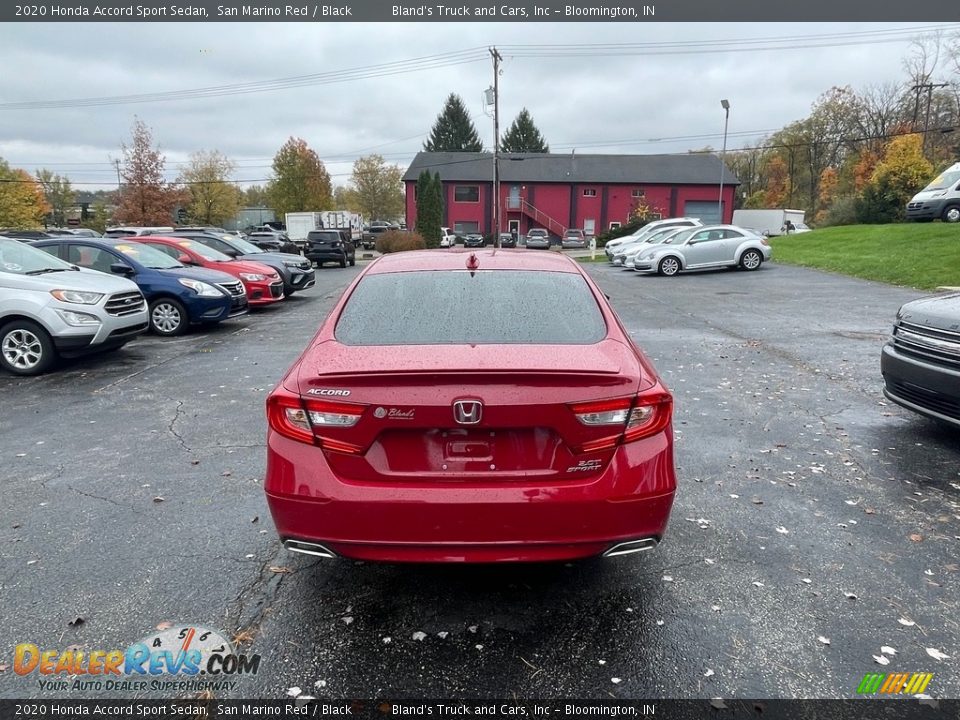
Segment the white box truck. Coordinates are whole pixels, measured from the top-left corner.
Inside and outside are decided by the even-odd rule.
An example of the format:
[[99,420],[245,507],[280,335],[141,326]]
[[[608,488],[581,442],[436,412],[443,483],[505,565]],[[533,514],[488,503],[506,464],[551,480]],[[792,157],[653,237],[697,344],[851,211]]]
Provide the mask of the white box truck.
[[787,220],[793,225],[790,234],[807,232],[811,229],[804,222],[804,211],[791,209],[738,209],[733,212],[732,224],[747,229],[753,230],[767,236],[778,236],[787,233]]
[[955,223],[960,221],[960,162],[947,168],[934,179],[920,192],[915,195],[906,206],[906,216],[907,220],[927,221],[939,218],[945,222]]
[[306,243],[307,234],[311,231],[319,228],[321,221],[321,212],[295,212],[293,213],[286,213],[284,217],[287,236],[295,243],[303,249]]
[[327,211],[286,213],[285,217],[286,231],[289,238],[301,247],[305,245],[308,232],[319,229],[344,229],[349,230],[354,238],[358,238],[362,232],[363,224],[363,219],[360,214],[345,210],[331,210]]

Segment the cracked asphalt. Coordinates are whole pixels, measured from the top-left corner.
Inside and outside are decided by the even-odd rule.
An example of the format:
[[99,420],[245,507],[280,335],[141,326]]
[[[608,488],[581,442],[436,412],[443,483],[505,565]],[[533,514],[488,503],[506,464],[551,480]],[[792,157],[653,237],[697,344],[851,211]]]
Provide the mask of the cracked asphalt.
[[[260,672],[219,697],[284,698],[290,687],[327,697],[727,697],[851,697],[866,672],[934,672],[928,695],[960,697],[960,438],[883,400],[878,355],[897,308],[916,292],[773,263],[754,273],[721,271],[666,278],[640,276],[596,264],[587,267],[675,394],[679,491],[666,541],[653,553],[607,561],[520,567],[385,566],[312,560],[280,549],[262,494],[265,394],[303,348],[336,298],[360,268],[319,271],[317,287],[282,304],[212,330],[176,339],[143,338],[112,355],[69,362],[59,372],[30,380],[0,375],[0,446],[4,499],[0,512],[0,697],[57,697],[11,668],[14,645],[28,641],[46,648],[123,649],[165,621],[201,624],[243,636],[243,651],[262,655]],[[927,648],[952,657],[936,661]]]

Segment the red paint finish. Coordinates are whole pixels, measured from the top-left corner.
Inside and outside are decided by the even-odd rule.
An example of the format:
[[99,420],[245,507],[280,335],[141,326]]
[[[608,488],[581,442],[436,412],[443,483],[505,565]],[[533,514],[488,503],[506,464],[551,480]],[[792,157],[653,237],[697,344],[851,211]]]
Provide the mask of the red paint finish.
[[[243,283],[250,306],[259,306],[271,304],[283,299],[283,284],[277,272],[271,267],[259,263],[246,260],[235,260],[212,249],[203,247],[202,251],[207,257],[192,249],[198,243],[184,238],[177,238],[153,236],[142,236],[135,238],[136,242],[157,246],[162,250],[164,247],[175,248],[190,259],[191,264],[228,273]],[[241,274],[255,274],[264,276],[264,280],[251,280],[243,278]],[[211,260],[207,258],[212,255],[222,255],[223,260]]]
[[[344,557],[393,562],[476,562],[564,560],[600,554],[618,542],[664,535],[676,487],[673,457],[672,399],[645,356],[636,348],[601,293],[576,263],[560,255],[477,250],[479,272],[522,269],[540,272],[575,273],[585,277],[608,327],[607,337],[594,345],[545,345],[345,346],[334,339],[335,324],[354,287],[368,275],[417,271],[462,272],[470,253],[445,250],[388,255],[372,263],[345,292],[309,345],[268,398],[267,474],[263,485],[280,538],[320,543]],[[478,422],[457,415],[456,402],[483,402]]]

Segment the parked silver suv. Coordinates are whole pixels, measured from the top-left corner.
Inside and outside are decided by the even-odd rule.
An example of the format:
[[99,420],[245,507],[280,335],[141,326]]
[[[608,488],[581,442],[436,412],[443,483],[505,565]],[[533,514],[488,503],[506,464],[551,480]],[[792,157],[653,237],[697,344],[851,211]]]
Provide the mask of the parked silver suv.
[[17,375],[33,375],[49,370],[59,356],[70,357],[103,350],[116,349],[147,329],[148,316],[146,303],[137,286],[130,280],[99,272],[80,268],[60,260],[41,250],[8,238],[0,237],[0,366]]

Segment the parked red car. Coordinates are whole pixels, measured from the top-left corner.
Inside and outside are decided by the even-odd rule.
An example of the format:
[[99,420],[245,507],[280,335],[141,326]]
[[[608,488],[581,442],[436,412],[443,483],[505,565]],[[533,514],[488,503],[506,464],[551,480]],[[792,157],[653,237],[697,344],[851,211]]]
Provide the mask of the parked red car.
[[135,238],[137,242],[150,245],[179,261],[183,264],[204,267],[225,272],[239,279],[243,283],[250,306],[262,306],[284,299],[283,282],[276,270],[264,264],[245,260],[236,260],[220,252],[193,240],[181,237],[142,236]]
[[[267,399],[268,437],[265,493],[278,533],[289,550],[320,556],[379,561],[446,562],[544,561],[630,553],[654,547],[664,535],[675,492],[671,396],[598,289],[575,261],[553,254],[531,256],[483,249],[471,254],[437,250],[389,254],[370,264],[344,293],[311,342]],[[504,311],[498,301],[511,298]]]

